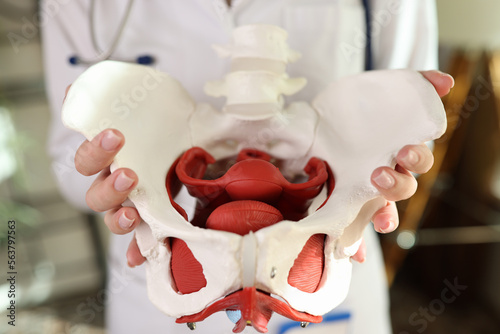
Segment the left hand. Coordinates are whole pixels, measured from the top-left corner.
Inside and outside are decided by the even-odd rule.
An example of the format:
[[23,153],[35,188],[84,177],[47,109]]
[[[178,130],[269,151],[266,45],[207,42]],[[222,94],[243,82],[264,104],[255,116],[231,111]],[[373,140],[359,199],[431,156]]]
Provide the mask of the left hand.
[[[432,167],[434,160],[433,154],[425,144],[419,145],[409,145],[402,148],[398,153],[396,158],[397,162],[395,169],[388,167],[379,167],[372,173],[371,182],[388,201],[386,206],[376,212],[372,218],[375,230],[380,233],[388,233],[393,231],[398,227],[399,223],[398,213],[395,202],[409,198],[414,194],[417,188],[417,181],[410,172],[421,174],[425,173]],[[446,96],[454,85],[454,79],[449,75],[439,71],[425,71],[421,73],[435,88],[440,97]],[[366,256],[366,248],[363,241],[358,251],[352,258],[356,261],[363,262]]]

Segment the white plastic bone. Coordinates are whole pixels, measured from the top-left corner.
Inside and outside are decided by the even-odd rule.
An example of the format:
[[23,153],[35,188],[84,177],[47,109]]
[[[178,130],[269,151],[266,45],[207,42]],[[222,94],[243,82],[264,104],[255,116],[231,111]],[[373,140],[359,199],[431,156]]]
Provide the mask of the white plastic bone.
[[233,31],[232,38],[232,44],[225,46],[221,46],[215,45],[213,46],[219,56],[223,57],[240,58],[260,58],[279,61],[284,63],[295,62],[302,56],[297,52],[290,49],[286,41],[289,34],[285,30],[277,26],[261,24],[262,25],[249,25],[239,27]]
[[227,98],[223,111],[241,119],[256,120],[272,117],[282,111],[284,102],[281,94],[290,95],[294,94],[303,88],[308,81],[304,78],[289,78],[284,71],[286,63],[295,61],[301,57],[299,53],[290,49],[286,41],[288,35],[286,31],[276,26],[268,25],[250,25],[237,28],[233,32],[233,39],[232,44],[225,46],[213,46],[220,56],[232,58],[231,72],[227,74],[223,81],[208,82],[204,88],[205,94],[216,97],[226,96]]
[[[139,184],[130,197],[144,221],[137,229],[137,238],[142,254],[147,257],[147,276],[149,297],[160,310],[175,317],[197,313],[216,300],[242,288],[250,282],[258,288],[281,297],[297,310],[319,316],[327,312],[344,300],[349,285],[351,268],[349,256],[356,252],[362,232],[374,212],[387,203],[370,183],[371,172],[379,166],[394,166],[395,155],[404,145],[421,143],[438,137],[445,131],[446,121],[442,104],[432,85],[418,73],[405,70],[371,72],[343,79],[329,86],[314,99],[311,105],[304,102],[293,104],[283,111],[261,120],[248,121],[217,111],[207,104],[196,104],[174,78],[143,66],[107,61],[93,66],[74,82],[68,93],[63,109],[63,121],[69,127],[81,132],[89,139],[105,128],[110,127],[120,130],[126,138],[125,145],[117,156],[112,167],[129,167],[139,176]],[[193,146],[201,146],[217,159],[234,155],[243,147],[258,148],[287,161],[284,173],[299,173],[310,157],[319,157],[327,162],[335,175],[335,188],[326,205],[298,222],[283,221],[255,232],[252,237],[195,227],[188,222],[172,207],[165,189],[165,178],[168,170],[180,154]],[[325,268],[319,290],[307,294],[289,285],[287,279],[291,267],[309,237],[319,233],[327,235],[325,250]],[[207,285],[198,292],[181,295],[175,290],[169,273],[170,253],[162,242],[169,237],[183,239],[202,266]],[[141,91],[146,93],[146,97],[127,109],[120,104],[123,95]],[[248,273],[256,273],[251,279]]]
[[241,119],[254,120],[262,119],[270,117],[282,111],[284,102],[280,94],[290,95],[294,94],[303,88],[307,82],[305,78],[294,78],[290,79],[287,74],[279,74],[268,71],[238,71],[227,74],[224,81],[220,81],[210,82],[205,85],[204,90],[206,94],[215,97],[226,96],[227,98],[223,111]]

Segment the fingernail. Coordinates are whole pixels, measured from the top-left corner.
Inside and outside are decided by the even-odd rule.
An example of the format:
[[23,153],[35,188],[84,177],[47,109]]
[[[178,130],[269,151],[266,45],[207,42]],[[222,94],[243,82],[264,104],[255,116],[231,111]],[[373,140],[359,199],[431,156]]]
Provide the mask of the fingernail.
[[448,74],[448,77],[450,77],[452,81],[451,89],[452,88],[455,86],[455,81],[454,77]]
[[381,173],[373,178],[374,182],[381,188],[385,189],[389,189],[393,187],[395,183],[395,181],[393,177],[388,173],[384,170],[382,170]]
[[385,233],[389,233],[393,231],[395,225],[393,221],[389,220],[385,225],[384,228],[380,228],[380,232]]
[[452,84],[451,88],[453,88],[455,85],[455,81],[452,75],[449,74],[441,71],[439,71],[441,76],[444,78],[448,78],[452,80]]
[[119,146],[120,142],[120,137],[116,135],[113,131],[107,131],[104,135],[101,140],[101,146],[104,150],[108,151],[112,151],[116,149]]
[[128,190],[132,185],[134,183],[134,179],[133,179],[129,177],[123,172],[121,172],[117,177],[114,183],[114,189],[120,192]]
[[360,254],[358,255],[360,255],[358,261],[360,263],[364,263],[366,260],[366,250],[364,251]]
[[418,154],[413,150],[408,150],[406,155],[404,155],[401,159],[406,165],[411,166],[409,165],[413,166],[416,165],[419,161],[420,158]]
[[119,225],[122,229],[127,230],[132,226],[135,220],[136,219],[130,219],[129,216],[128,218],[124,212],[122,215],[120,215],[118,222]]

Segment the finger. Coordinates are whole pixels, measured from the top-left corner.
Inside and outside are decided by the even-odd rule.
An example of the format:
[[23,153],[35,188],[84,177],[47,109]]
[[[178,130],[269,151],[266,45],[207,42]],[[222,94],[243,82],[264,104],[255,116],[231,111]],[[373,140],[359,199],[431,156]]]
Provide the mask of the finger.
[[93,138],[92,141],[84,141],[78,149],[75,156],[75,166],[78,172],[86,176],[93,175],[104,169],[105,167],[109,166],[118,152],[124,144],[124,137],[118,130],[112,129],[107,129],[102,132]]
[[403,147],[398,153],[397,158],[397,164],[406,169],[410,171],[418,174],[422,174],[428,172],[432,166],[434,162],[434,157],[431,151],[424,143],[420,145],[410,145]]
[[65,91],[65,95],[63,99],[63,104],[67,96],[67,94],[72,85],[70,85],[72,84],[68,85]]
[[134,237],[130,243],[126,254],[128,266],[132,268],[136,266],[138,266],[142,264],[146,261],[146,259],[140,252],[135,236]]
[[373,215],[372,220],[375,230],[380,233],[388,233],[392,232],[397,228],[399,224],[399,220],[397,208],[394,201],[388,201],[387,205],[380,209]]
[[112,233],[117,234],[124,234],[128,233],[134,229],[140,221],[140,216],[138,212],[135,208],[129,207],[118,207],[107,211],[104,218],[104,222]]
[[450,90],[454,87],[455,81],[454,83],[454,78],[450,75],[446,73],[439,71],[433,70],[431,71],[422,71],[421,73],[435,88],[440,97],[442,97],[448,94]]
[[137,175],[132,170],[123,168],[115,170],[112,174],[109,174],[109,169],[107,168],[102,172],[87,191],[86,198],[87,205],[93,210],[99,212],[103,212],[119,206],[126,200],[129,194],[137,184],[138,180]]
[[376,169],[373,173],[371,178],[371,182],[386,199],[390,201],[397,201],[406,199],[412,196],[415,192],[417,188],[417,182],[410,172],[398,165],[397,164],[395,170],[388,167],[381,167]]
[[71,84],[67,86],[65,90],[65,96],[66,96],[70,88],[71,88],[72,84]]
[[360,246],[357,252],[351,258],[355,261],[362,263],[366,260],[366,245],[364,239],[362,239]]

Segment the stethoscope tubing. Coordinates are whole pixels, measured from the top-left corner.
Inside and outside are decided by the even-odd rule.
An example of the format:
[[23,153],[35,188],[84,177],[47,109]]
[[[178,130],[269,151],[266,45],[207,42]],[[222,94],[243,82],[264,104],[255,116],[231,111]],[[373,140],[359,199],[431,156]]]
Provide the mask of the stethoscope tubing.
[[[69,59],[70,64],[75,65],[91,65],[104,60],[110,59],[113,53],[116,49],[125,29],[127,23],[129,19],[135,0],[128,0],[125,10],[125,13],[119,24],[114,37],[107,50],[103,51],[98,44],[96,34],[96,25],[95,14],[96,0],[91,0],[90,7],[89,20],[91,41],[96,55],[93,59],[86,59],[77,55],[73,55]],[[127,62],[133,62],[146,65],[151,65],[154,61],[154,57],[150,55],[140,55],[133,60],[129,59],[121,60]]]
[[[114,38],[106,51],[103,51],[98,44],[95,29],[96,25],[95,18],[95,14],[96,0],[91,0],[89,18],[91,41],[96,55],[94,59],[86,59],[77,55],[74,55],[69,58],[69,63],[73,65],[91,65],[101,61],[110,59],[117,47],[122,36],[131,13],[135,0],[128,0],[123,18],[120,22]],[[369,0],[362,0],[366,29],[365,63],[365,71],[373,70],[372,38],[371,19],[370,7]],[[120,59],[121,61],[130,62],[147,65],[153,64],[155,60],[152,55],[141,55],[133,59]]]

